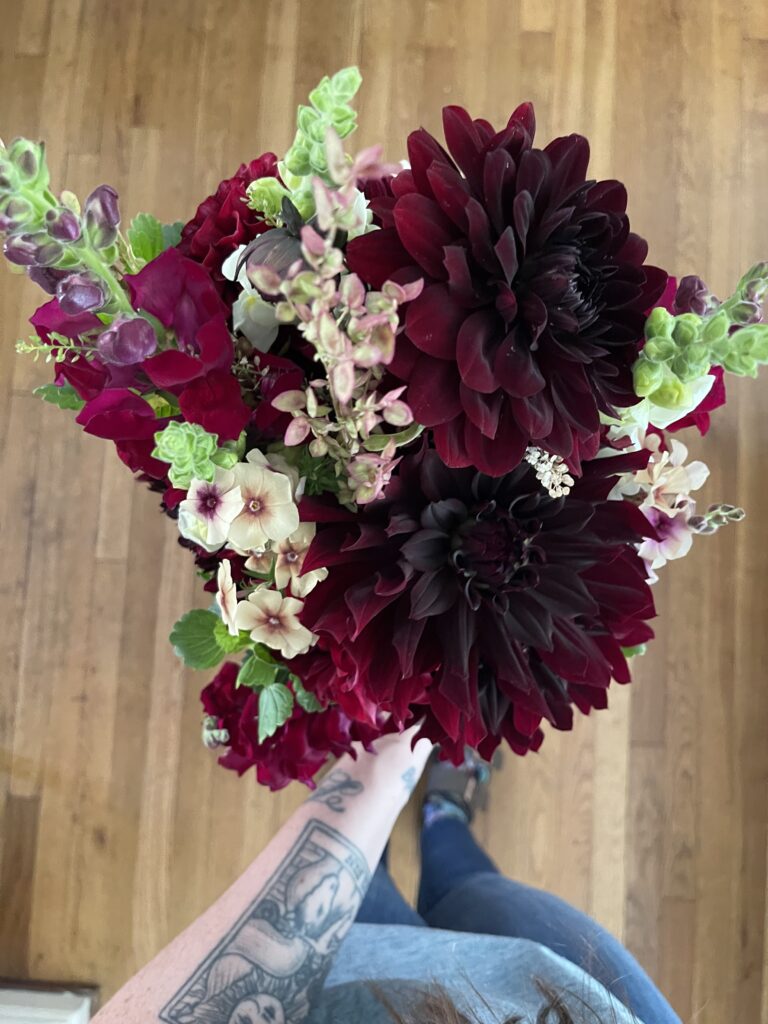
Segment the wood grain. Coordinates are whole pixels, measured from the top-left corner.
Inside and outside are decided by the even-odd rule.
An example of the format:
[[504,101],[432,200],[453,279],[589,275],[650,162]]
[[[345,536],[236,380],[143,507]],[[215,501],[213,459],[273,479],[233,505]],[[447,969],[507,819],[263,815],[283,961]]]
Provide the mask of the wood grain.
[[[419,124],[437,131],[441,105],[457,101],[498,122],[522,99],[534,99],[543,137],[578,130],[591,137],[594,174],[619,177],[628,185],[633,226],[651,240],[651,258],[681,275],[697,269],[719,294],[768,249],[768,8],[763,0],[421,0],[138,0],[0,0],[0,106],[2,134],[46,137],[55,183],[83,193],[105,180],[119,188],[124,212],[151,209],[166,220],[187,218],[199,200],[242,161],[266,149],[283,152],[291,140],[294,108],[322,74],[354,61],[363,68],[360,145],[383,141],[391,158],[403,156],[407,131]],[[136,485],[109,449],[28,394],[48,372],[12,352],[39,297],[29,282],[0,276],[0,430],[3,436],[0,606],[0,975],[99,983],[107,995],[224,889],[303,797],[298,787],[273,796],[223,771],[199,744],[199,676],[181,671],[165,641],[179,612],[201,599],[192,566],[148,491]],[[744,524],[698,543],[688,560],[670,568],[658,588],[658,637],[630,686],[613,692],[611,712],[580,720],[570,735],[550,735],[538,756],[506,760],[477,831],[505,872],[570,898],[621,936],[663,987],[685,1021],[768,1021],[767,843],[768,795],[768,543],[766,379],[730,384],[730,400],[706,442],[690,441],[713,469],[703,500],[736,500],[749,510]],[[415,808],[409,807],[392,841],[393,868],[405,891],[412,894],[417,880]]]

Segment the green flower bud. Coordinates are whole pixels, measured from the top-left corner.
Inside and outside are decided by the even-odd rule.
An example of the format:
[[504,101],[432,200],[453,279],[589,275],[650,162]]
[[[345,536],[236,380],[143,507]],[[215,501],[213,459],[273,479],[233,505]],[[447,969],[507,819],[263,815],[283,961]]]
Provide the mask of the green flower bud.
[[356,66],[351,66],[340,70],[333,75],[330,82],[334,97],[338,101],[348,102],[355,96],[359,89],[362,82],[362,76],[359,70]]
[[20,181],[23,185],[35,182],[43,189],[48,185],[48,175],[45,165],[43,144],[33,142],[23,138],[16,138],[7,151],[7,158],[13,165],[17,172]]
[[633,369],[634,391],[640,397],[649,397],[662,383],[665,376],[664,364],[653,363],[641,357],[634,365]]
[[264,214],[267,218],[274,220],[278,218],[281,212],[283,198],[291,195],[275,177],[266,177],[255,180],[247,188],[248,204],[251,208]]
[[646,320],[645,327],[645,337],[648,339],[671,338],[675,319],[667,310],[662,307],[655,307],[650,313]]
[[762,313],[760,305],[756,302],[750,301],[745,299],[731,306],[729,310],[731,321],[737,325],[745,325],[755,323],[760,321]]
[[676,345],[671,339],[662,337],[656,337],[649,340],[644,347],[642,351],[642,356],[652,362],[662,363],[671,360],[676,355],[677,351]]
[[727,337],[730,326],[730,322],[728,314],[722,310],[705,322],[703,332],[703,339],[708,345],[716,344]]
[[651,402],[663,408],[672,409],[680,408],[690,401],[690,388],[671,373],[667,373],[661,386],[649,395]]
[[152,453],[153,457],[170,464],[169,478],[174,487],[185,489],[189,487],[193,478],[201,480],[212,481],[215,475],[218,436],[205,431],[200,425],[183,422],[173,421],[154,436],[156,446]]
[[693,313],[685,313],[675,318],[672,334],[674,340],[678,345],[683,346],[689,345],[695,343],[699,338],[701,332],[702,320],[699,316]]
[[288,151],[285,158],[285,164],[290,172],[300,177],[308,176],[311,172],[311,166],[309,158],[309,153],[305,145],[301,142],[297,140]]

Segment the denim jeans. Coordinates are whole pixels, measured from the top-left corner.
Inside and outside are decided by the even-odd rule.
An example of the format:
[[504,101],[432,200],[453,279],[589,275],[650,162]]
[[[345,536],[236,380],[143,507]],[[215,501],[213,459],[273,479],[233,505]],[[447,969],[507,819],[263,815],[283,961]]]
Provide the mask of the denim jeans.
[[422,870],[416,911],[408,905],[397,889],[388,872],[385,859],[379,865],[357,917],[359,923],[408,925],[522,938],[538,942],[588,972],[647,1024],[680,1024],[679,1018],[634,957],[604,928],[560,898],[503,877],[486,853],[478,846],[467,825],[458,819],[444,818],[422,830],[421,843]]

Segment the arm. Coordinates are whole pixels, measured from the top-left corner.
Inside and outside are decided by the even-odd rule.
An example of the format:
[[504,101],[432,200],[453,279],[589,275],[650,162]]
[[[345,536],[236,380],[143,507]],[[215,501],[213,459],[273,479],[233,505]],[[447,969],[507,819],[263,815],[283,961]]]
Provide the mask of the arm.
[[410,751],[411,732],[377,741],[377,755],[362,754],[358,761],[343,757],[316,790],[294,814],[239,879],[213,905],[124,986],[96,1016],[96,1024],[148,1024],[154,1020],[177,1024],[297,1024],[306,1016],[329,971],[334,953],[354,919],[392,828],[424,766],[431,747],[423,741]]

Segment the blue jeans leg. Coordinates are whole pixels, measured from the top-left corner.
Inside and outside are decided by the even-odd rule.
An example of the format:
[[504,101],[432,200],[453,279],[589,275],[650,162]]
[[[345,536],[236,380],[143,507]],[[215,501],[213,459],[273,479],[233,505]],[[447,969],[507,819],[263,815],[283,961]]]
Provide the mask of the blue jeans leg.
[[679,1018],[634,957],[607,931],[586,915],[557,897],[503,877],[493,863],[476,843],[469,829],[463,822],[453,819],[444,819],[432,823],[422,834],[422,877],[417,908],[429,926],[452,930],[523,938],[540,943],[583,969],[599,981],[647,1024],[680,1024]]
[[356,917],[356,923],[397,925],[426,926],[425,921],[406,901],[395,885],[382,859],[375,871],[370,885]]

